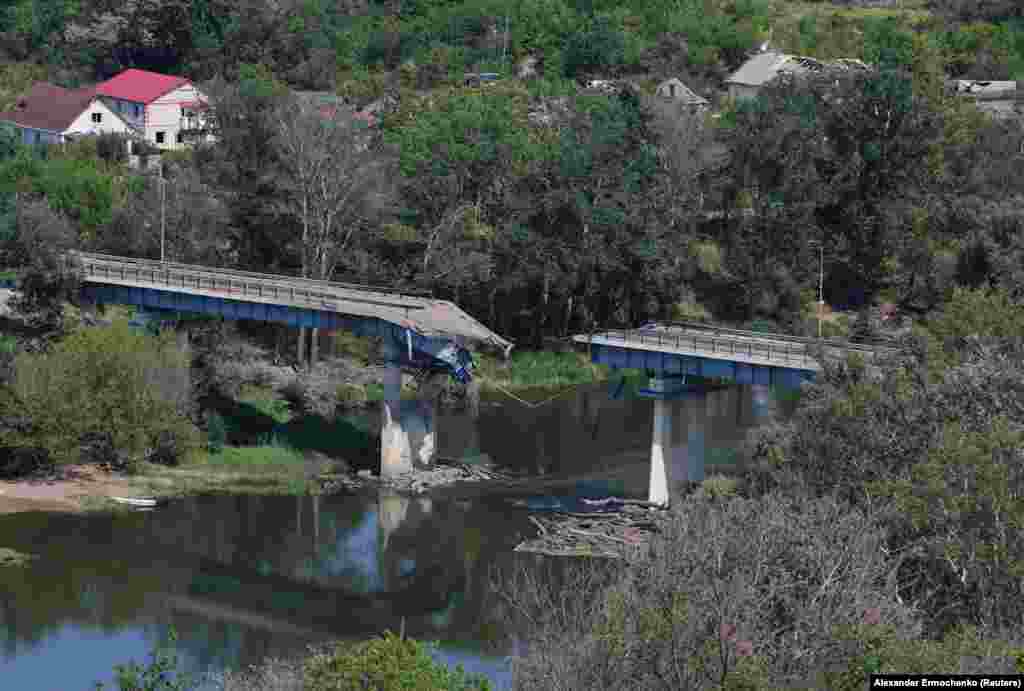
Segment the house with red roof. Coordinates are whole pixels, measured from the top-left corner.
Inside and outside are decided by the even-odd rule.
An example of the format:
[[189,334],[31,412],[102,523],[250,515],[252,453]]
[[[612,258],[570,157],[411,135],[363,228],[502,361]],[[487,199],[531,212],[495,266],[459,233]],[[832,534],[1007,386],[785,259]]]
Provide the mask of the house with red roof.
[[77,136],[112,132],[127,135],[133,134],[133,128],[127,120],[109,107],[95,92],[94,88],[70,90],[43,81],[33,85],[30,90],[19,98],[11,109],[0,113],[0,122],[12,123],[19,130],[24,144],[57,144],[73,139]]
[[95,87],[96,93],[111,109],[122,117],[148,142],[159,148],[174,149],[186,146],[196,139],[208,136],[205,114],[208,106],[207,98],[186,78],[161,74],[133,68],[124,71]]

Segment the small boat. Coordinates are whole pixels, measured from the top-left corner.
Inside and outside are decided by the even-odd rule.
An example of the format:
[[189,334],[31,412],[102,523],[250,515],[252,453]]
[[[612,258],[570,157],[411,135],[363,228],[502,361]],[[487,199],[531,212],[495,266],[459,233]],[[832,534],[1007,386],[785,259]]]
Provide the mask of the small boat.
[[141,507],[155,507],[158,503],[156,499],[148,498],[135,498],[111,496],[110,499],[116,502],[132,506]]

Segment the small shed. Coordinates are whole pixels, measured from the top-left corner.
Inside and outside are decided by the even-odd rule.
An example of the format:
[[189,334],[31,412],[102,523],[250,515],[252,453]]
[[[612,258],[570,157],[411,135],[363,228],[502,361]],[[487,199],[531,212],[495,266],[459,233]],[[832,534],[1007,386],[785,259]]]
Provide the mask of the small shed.
[[679,79],[674,77],[664,81],[658,85],[656,92],[657,96],[669,102],[675,102],[684,107],[696,110],[704,109],[710,106],[709,101],[698,94],[688,87]]

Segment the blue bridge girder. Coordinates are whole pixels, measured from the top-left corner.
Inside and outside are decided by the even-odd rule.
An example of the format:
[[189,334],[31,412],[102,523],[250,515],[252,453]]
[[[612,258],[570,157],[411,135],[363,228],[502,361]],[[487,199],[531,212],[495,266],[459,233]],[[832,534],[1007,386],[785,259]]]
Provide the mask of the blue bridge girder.
[[643,369],[657,377],[692,376],[730,379],[736,383],[772,386],[797,389],[805,382],[813,380],[822,367],[819,358],[835,359],[854,353],[870,360],[897,350],[889,343],[854,343],[832,340],[818,340],[778,334],[759,333],[706,324],[684,322],[672,324],[647,324],[637,329],[615,330],[573,337],[575,342],[588,345],[593,363],[606,365],[616,369]]
[[424,335],[396,324],[376,318],[352,317],[328,311],[290,306],[246,302],[202,295],[183,294],[149,288],[89,284],[82,288],[88,299],[97,303],[131,305],[150,311],[170,314],[183,312],[218,316],[228,320],[245,320],[278,323],[294,327],[318,328],[326,331],[345,330],[359,336],[389,339],[396,347],[394,351],[402,354],[398,364],[412,368],[445,371],[462,383],[468,382],[472,376],[473,362],[470,352],[448,338]]
[[473,341],[496,347],[507,355],[513,345],[449,302],[372,287],[119,257],[73,252],[65,257],[71,267],[81,275],[83,296],[91,302],[131,305],[163,314],[183,312],[218,316],[230,320],[252,320],[327,330],[343,329],[359,335],[383,338],[389,347],[384,349],[393,364],[447,373],[463,383],[471,380],[474,362],[466,343]]

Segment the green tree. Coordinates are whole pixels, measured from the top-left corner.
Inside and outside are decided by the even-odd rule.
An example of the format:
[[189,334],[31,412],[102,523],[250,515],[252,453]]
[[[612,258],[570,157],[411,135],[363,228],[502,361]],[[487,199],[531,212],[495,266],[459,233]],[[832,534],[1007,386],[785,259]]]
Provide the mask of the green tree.
[[305,662],[305,686],[313,691],[355,691],[369,687],[381,691],[486,691],[491,685],[481,677],[467,676],[460,667],[452,670],[431,658],[428,645],[386,632],[383,637],[360,643],[336,646],[332,651],[315,655]]
[[108,327],[87,327],[76,330],[45,353],[18,355],[12,384],[14,415],[28,422],[28,428],[13,435],[14,443],[45,448],[57,462],[76,462],[85,439],[101,440],[130,463],[144,459],[164,431],[175,433],[185,450],[196,442],[197,432],[189,420],[191,401],[188,357],[178,349],[172,333],[155,337],[133,330],[126,321],[118,321]]

